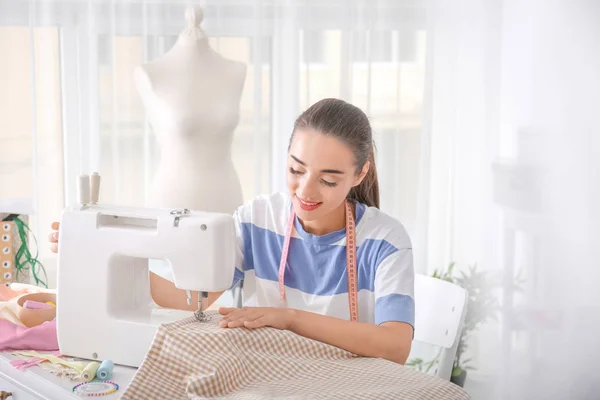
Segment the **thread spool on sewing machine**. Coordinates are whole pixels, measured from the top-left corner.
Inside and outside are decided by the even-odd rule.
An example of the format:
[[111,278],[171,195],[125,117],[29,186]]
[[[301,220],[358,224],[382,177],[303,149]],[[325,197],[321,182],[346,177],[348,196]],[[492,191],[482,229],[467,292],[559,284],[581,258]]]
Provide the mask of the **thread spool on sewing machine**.
[[[172,210],[153,208],[113,206],[99,203],[100,175],[93,174],[78,178],[78,203],[64,210],[61,219],[58,260],[57,299],[57,329],[59,345],[62,354],[89,359],[111,359],[116,364],[139,366],[149,348],[158,325],[193,316],[200,321],[205,321],[201,300],[207,297],[209,292],[220,292],[228,289],[233,281],[236,241],[233,217],[228,214],[193,211],[188,209]],[[191,305],[193,291],[198,292],[198,309],[194,312],[159,308],[152,301],[148,276],[148,259],[164,260],[171,265],[175,286],[186,291],[187,303]]]

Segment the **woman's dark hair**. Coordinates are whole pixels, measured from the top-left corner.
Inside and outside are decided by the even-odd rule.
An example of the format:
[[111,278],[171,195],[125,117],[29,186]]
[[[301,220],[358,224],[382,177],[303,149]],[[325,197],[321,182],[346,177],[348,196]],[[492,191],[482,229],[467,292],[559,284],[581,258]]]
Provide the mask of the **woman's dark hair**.
[[348,195],[348,199],[379,208],[380,204],[379,187],[375,162],[374,147],[369,119],[361,109],[340,99],[328,98],[319,101],[302,113],[296,120],[290,141],[290,147],[295,132],[299,129],[312,129],[339,139],[348,145],[353,150],[358,175],[366,162],[370,162],[369,170],[360,184],[352,188]]

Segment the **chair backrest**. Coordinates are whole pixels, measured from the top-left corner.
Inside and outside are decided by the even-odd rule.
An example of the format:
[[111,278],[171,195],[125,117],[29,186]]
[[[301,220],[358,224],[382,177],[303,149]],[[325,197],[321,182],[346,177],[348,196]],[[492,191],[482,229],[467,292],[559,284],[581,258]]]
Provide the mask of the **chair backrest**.
[[452,367],[463,326],[467,308],[468,294],[466,290],[455,284],[439,279],[419,274],[415,274],[415,328],[414,341],[430,344],[441,348],[440,359],[436,374],[439,378],[450,379]]

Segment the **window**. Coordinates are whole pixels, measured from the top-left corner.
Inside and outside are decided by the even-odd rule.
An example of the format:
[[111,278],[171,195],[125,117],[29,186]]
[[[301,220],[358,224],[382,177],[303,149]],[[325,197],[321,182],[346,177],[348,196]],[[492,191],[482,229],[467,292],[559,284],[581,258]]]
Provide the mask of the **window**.
[[270,66],[272,59],[272,41],[271,37],[253,37],[249,40],[248,59],[252,65],[256,65],[259,61],[264,66]]
[[419,44],[418,30],[403,29],[394,31],[382,30],[377,30],[349,33],[352,47],[351,59],[357,63],[364,63],[369,61],[373,63],[384,63],[399,62],[408,63],[417,61],[417,51]]
[[394,54],[392,44],[392,32],[384,30],[370,30],[372,31],[355,32],[351,32],[350,36],[352,43],[352,48],[351,57],[352,61],[363,63],[370,61],[371,62],[392,62]]
[[396,32],[397,42],[396,50],[397,52],[397,58],[399,62],[415,62],[417,58],[417,49],[418,39],[416,30],[401,30]]
[[[41,261],[45,264],[45,258],[49,253],[48,246],[44,246],[45,233],[52,221],[57,219],[64,203],[63,192],[63,151],[62,138],[63,128],[61,95],[61,77],[59,28],[53,27],[35,28],[32,33],[28,27],[0,27],[0,54],[11,55],[0,62],[0,76],[11,77],[3,82],[3,88],[0,92],[0,182],[0,205],[14,202],[17,199],[35,212],[34,218],[29,218],[29,224],[38,239]],[[1,211],[11,212],[15,210],[7,209]],[[32,71],[35,77],[32,81]]]
[[301,51],[300,64],[321,64],[325,62],[326,32],[322,31],[308,30],[301,30],[300,35]]

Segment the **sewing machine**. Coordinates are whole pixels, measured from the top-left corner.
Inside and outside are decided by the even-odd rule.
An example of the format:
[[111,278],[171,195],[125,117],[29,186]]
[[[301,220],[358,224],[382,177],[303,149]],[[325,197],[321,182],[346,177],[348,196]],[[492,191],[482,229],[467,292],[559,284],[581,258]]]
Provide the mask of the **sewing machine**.
[[[233,217],[228,214],[175,210],[110,206],[98,204],[83,193],[79,203],[64,210],[61,219],[58,262],[57,293],[57,334],[61,354],[86,359],[111,360],[116,364],[138,367],[145,357],[159,325],[194,316],[201,321],[203,317],[200,301],[207,293],[227,290],[233,282],[236,241]],[[151,299],[147,259],[162,259],[170,263],[176,287],[186,290],[189,305],[192,290],[199,292],[197,312],[159,308]]]

